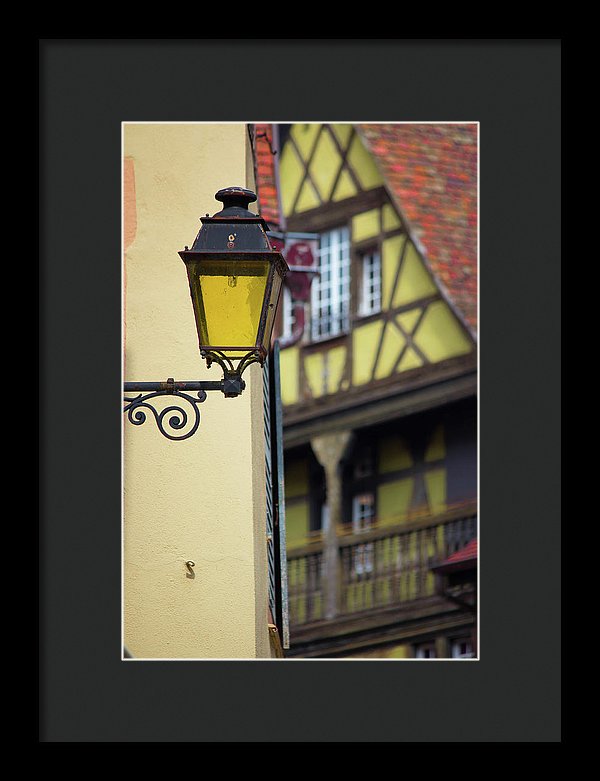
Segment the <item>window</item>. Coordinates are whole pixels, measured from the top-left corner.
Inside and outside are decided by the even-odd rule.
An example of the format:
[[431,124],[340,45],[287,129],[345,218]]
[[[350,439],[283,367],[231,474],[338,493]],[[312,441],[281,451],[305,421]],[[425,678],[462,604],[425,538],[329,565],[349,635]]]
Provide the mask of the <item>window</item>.
[[379,312],[381,309],[381,258],[379,252],[373,252],[362,255],[361,260],[362,275],[360,287],[360,298],[358,310],[358,315],[365,316]]
[[294,302],[290,290],[285,286],[283,287],[282,304],[282,338],[287,339],[291,338],[293,334],[295,324],[294,307]]
[[371,527],[372,522],[374,518],[374,493],[363,493],[354,497],[353,502],[353,529],[354,533],[366,530]]
[[311,340],[318,340],[334,336],[346,332],[349,328],[350,304],[350,247],[349,228],[343,227],[321,234],[319,253],[319,275],[312,284],[311,297]]
[[436,658],[436,651],[434,643],[426,643],[415,646],[415,658],[423,659]]
[[[373,493],[364,493],[355,496],[353,499],[352,514],[352,521],[353,533],[357,534],[370,528],[373,522],[375,514],[375,498]],[[359,575],[373,571],[373,557],[374,547],[373,543],[368,543],[359,545],[353,548],[353,571]]]
[[451,646],[451,654],[452,658],[473,658],[474,656],[472,643],[467,639],[453,640]]

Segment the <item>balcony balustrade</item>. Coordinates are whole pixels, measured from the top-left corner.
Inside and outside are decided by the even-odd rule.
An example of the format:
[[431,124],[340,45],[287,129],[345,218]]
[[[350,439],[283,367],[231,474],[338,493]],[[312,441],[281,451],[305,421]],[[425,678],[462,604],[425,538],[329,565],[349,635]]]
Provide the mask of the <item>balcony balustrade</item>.
[[337,554],[339,558],[338,583],[329,582],[323,565],[324,555],[323,540],[318,536],[306,545],[288,551],[288,595],[291,626],[297,626],[323,620],[326,588],[335,588],[339,616],[413,602],[435,595],[435,577],[431,570],[432,566],[463,547],[477,535],[477,512],[475,504],[449,511],[441,515],[414,520],[391,526],[374,527],[360,533],[344,533],[341,529],[337,539]]

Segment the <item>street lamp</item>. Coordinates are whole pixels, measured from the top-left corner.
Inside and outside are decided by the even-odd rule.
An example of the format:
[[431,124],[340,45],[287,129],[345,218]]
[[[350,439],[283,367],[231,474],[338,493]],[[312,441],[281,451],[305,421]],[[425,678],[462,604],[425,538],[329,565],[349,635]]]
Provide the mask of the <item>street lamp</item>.
[[[201,217],[202,226],[191,248],[186,247],[179,254],[185,263],[198,335],[200,353],[209,368],[214,361],[224,370],[221,381],[176,382],[171,378],[161,383],[125,383],[125,392],[145,391],[150,393],[132,398],[125,397],[125,411],[133,425],[141,425],[147,418],[142,408],[150,409],[162,433],[170,439],[186,439],[194,433],[199,423],[199,413],[196,405],[206,399],[206,391],[219,390],[228,398],[239,396],[246,387],[241,374],[254,361],[263,366],[269,352],[270,340],[283,279],[289,270],[282,253],[272,247],[267,234],[269,227],[262,217],[249,211],[248,205],[257,200],[254,192],[238,187],[228,187],[217,192],[215,198],[223,203],[223,209],[212,216]],[[196,414],[195,422],[190,432],[182,435],[178,433],[188,422],[187,414],[179,407],[170,407],[159,413],[148,402],[153,398],[167,394],[176,395],[191,403]],[[196,399],[184,391],[198,391]],[[167,417],[171,432],[163,427]],[[176,416],[166,417],[174,411]]]
[[268,354],[272,329],[283,278],[287,275],[288,267],[281,253],[272,247],[267,236],[268,225],[261,217],[250,212],[246,207],[257,198],[253,191],[232,187],[218,191],[214,197],[224,204],[224,208],[213,216],[201,218],[202,226],[191,249],[186,248],[179,254],[186,266],[198,334],[200,351],[209,367],[213,360],[222,366],[224,373],[224,394],[230,398],[242,392],[241,376],[245,368],[252,362],[263,364]]

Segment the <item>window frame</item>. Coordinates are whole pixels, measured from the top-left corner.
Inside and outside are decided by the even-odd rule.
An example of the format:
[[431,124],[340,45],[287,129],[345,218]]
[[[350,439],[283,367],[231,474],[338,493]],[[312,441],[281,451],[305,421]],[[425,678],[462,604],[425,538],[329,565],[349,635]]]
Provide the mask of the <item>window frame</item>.
[[290,290],[284,283],[282,294],[282,302],[281,307],[282,311],[281,332],[281,339],[286,340],[292,338],[296,322],[295,323],[294,308],[295,303]]
[[[356,301],[354,309],[357,318],[365,318],[382,313],[382,254],[380,241],[367,247],[362,246],[361,248],[354,251],[355,259],[354,269],[356,270],[357,283],[356,288]],[[371,304],[367,307],[366,304],[366,296],[365,292],[367,287],[366,273],[366,260],[369,259],[377,259],[377,285],[375,286],[378,294],[375,305]]]
[[[310,302],[311,306],[309,336],[310,343],[317,343],[350,333],[353,311],[352,285],[353,275],[351,228],[348,223],[336,225],[320,232],[318,263],[319,276],[312,282]],[[342,262],[332,265],[331,258],[333,249],[338,250],[338,258],[344,253]],[[323,270],[322,259],[326,253],[329,265]],[[323,276],[328,275],[328,287],[323,289]],[[330,237],[325,248],[322,243],[325,236]],[[323,300],[329,314],[323,315]],[[325,290],[328,294],[326,299],[319,295]],[[341,281],[345,282],[343,294],[340,290]],[[329,321],[325,330],[322,324],[325,320]],[[341,238],[340,234],[344,234],[346,238]],[[335,242],[331,241],[335,236]]]
[[[455,659],[466,659],[475,658],[476,656],[474,649],[472,638],[467,636],[459,637],[450,638],[449,642],[450,648],[450,658]],[[464,653],[455,653],[455,647],[463,643],[470,647],[470,652]]]
[[[336,318],[337,326],[329,327],[326,333],[322,332],[323,316],[316,317],[315,312],[323,307],[319,305],[318,298],[321,288],[321,277],[317,277],[311,286],[310,305],[310,322],[307,332],[306,343],[312,345],[345,336],[351,332],[354,322],[379,316],[383,313],[382,247],[381,236],[374,238],[367,242],[352,242],[351,222],[350,218],[347,222],[325,227],[319,233],[320,239],[318,267],[321,273],[321,240],[323,236],[340,231],[346,232],[348,238],[342,242],[346,247],[346,256],[341,275],[338,267],[333,275],[330,268],[324,273],[329,273],[329,283],[334,295],[327,301],[331,309],[337,310],[324,317]],[[365,306],[365,262],[367,258],[376,258],[377,278],[375,303]],[[340,306],[339,290],[337,284],[341,278],[346,278],[345,294]]]
[[[437,650],[436,646],[435,641],[429,641],[416,644],[413,647],[413,654],[414,658],[421,659],[435,659],[439,658],[437,655]],[[425,651],[434,652],[430,655],[426,656],[420,654]]]
[[[376,517],[376,492],[369,490],[356,493],[352,496],[352,534],[358,535],[373,528]],[[356,546],[354,549],[352,559],[352,569],[353,573],[360,576],[373,572],[374,568],[374,546],[373,541]],[[358,508],[368,504],[359,501],[362,496],[369,496],[371,499],[370,505],[371,509],[371,514],[367,516],[362,516]]]

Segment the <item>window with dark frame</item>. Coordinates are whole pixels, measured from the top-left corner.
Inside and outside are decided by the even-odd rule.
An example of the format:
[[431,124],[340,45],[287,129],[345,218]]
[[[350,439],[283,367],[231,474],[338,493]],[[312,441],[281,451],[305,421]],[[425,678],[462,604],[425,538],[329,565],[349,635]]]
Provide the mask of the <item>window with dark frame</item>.
[[[365,492],[354,496],[352,504],[352,527],[354,535],[371,529],[375,516],[375,495],[371,492]],[[353,551],[353,560],[352,564],[354,573],[360,575],[373,571],[374,547],[373,543],[366,543],[361,545],[356,546]]]
[[[310,340],[314,342],[340,335],[348,332],[352,316],[364,317],[379,313],[382,305],[382,274],[381,253],[378,245],[374,245],[367,250],[361,250],[352,263],[351,258],[352,247],[349,226],[341,226],[321,233],[319,252],[319,276],[313,281],[311,289],[311,315]],[[290,329],[290,315],[286,317],[286,306],[291,309],[291,298],[288,294],[283,303],[284,311],[284,329]],[[354,272],[357,278],[354,284],[350,277]],[[353,286],[356,293],[351,293]],[[357,296],[353,304],[353,296]]]
[[295,325],[294,302],[291,292],[288,287],[284,285],[282,293],[282,339],[290,339],[293,334]]
[[353,499],[353,531],[356,533],[370,529],[375,515],[375,497],[373,492],[357,494]]
[[321,233],[319,252],[319,274],[313,282],[311,290],[311,340],[317,341],[344,333],[349,330],[351,297],[350,286],[350,233],[347,225]]
[[420,659],[428,659],[437,657],[435,644],[433,641],[428,643],[424,643],[414,646],[414,657]]
[[459,638],[451,641],[451,658],[472,658],[475,656],[473,646],[471,640],[468,638]]
[[372,251],[362,253],[359,257],[360,278],[359,283],[358,315],[363,317],[381,312],[381,256],[379,250],[370,250]]

